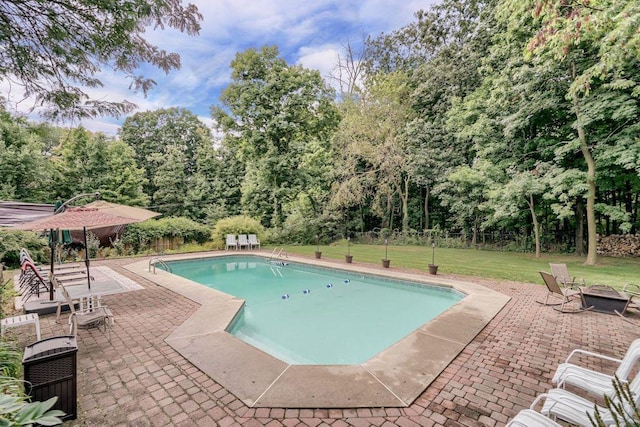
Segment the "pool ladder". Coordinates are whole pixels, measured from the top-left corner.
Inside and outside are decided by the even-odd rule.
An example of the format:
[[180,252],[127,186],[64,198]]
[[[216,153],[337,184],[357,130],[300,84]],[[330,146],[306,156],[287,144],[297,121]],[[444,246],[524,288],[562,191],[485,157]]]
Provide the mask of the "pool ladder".
[[170,266],[163,260],[159,258],[151,258],[149,262],[149,271],[151,272],[152,271],[155,275],[156,273],[156,265],[160,264],[163,267],[169,272],[171,273],[172,271]]
[[279,260],[283,258],[288,258],[288,255],[284,247],[280,248],[276,247],[272,252],[270,257],[269,260],[270,263],[279,265],[283,266],[288,264],[283,261]]

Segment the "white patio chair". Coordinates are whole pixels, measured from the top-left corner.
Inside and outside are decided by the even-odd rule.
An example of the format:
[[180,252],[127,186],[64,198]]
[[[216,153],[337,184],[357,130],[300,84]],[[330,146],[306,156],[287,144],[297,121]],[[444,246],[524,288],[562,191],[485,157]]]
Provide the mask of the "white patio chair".
[[[627,382],[630,375],[637,364],[640,360],[640,339],[636,339],[631,344],[622,359],[619,359],[605,355],[581,349],[576,349],[571,352],[563,364],[559,365],[551,381],[560,388],[565,388],[566,385],[574,386],[600,397],[608,396],[612,398],[615,394],[615,389],[613,383],[615,376],[623,383]],[[591,357],[612,362],[618,366],[613,374],[608,374],[588,369],[570,362],[573,357],[578,355]]]
[[79,309],[75,310],[75,302],[71,298],[64,286],[60,284],[58,288],[69,306],[70,314],[68,322],[70,326],[69,334],[76,336],[79,329],[84,329],[97,328],[107,335],[108,340],[110,341],[110,330],[114,323],[114,316],[110,309],[106,306],[102,305],[98,296],[94,295],[78,298],[79,302]]
[[238,235],[238,248],[241,250],[243,247],[250,248],[247,236],[246,234],[242,234]]
[[519,412],[515,417],[506,424],[506,427],[563,427],[553,420],[532,409],[524,409]]
[[[544,403],[540,412],[544,415],[551,417],[558,418],[572,424],[580,426],[592,426],[589,416],[593,418],[597,410],[606,426],[616,425],[615,417],[608,408],[596,404],[592,401],[560,388],[554,388],[548,392],[538,396],[529,408],[532,409],[544,399]],[[625,412],[631,414],[635,410],[630,406],[633,405],[636,409],[640,403],[640,375],[636,375],[634,379],[629,385],[632,402],[628,402],[616,395],[611,398],[612,406],[623,408]]]
[[228,250],[231,248],[238,249],[238,243],[234,234],[228,234],[226,237],[226,242],[225,249]]
[[260,242],[256,235],[254,234],[249,234],[248,236],[248,240],[250,247],[250,249],[252,249],[256,247],[259,249],[260,249]]

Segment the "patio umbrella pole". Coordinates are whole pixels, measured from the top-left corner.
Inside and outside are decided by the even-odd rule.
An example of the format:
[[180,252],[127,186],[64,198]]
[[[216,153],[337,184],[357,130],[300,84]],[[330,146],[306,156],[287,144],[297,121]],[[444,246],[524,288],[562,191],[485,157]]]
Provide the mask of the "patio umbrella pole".
[[[50,244],[51,246],[50,250],[51,254],[50,269],[51,276],[53,276],[54,272],[55,251],[56,245],[56,240],[57,232],[53,229],[50,230],[51,235]],[[49,288],[49,295],[50,301],[54,301],[54,294],[53,283],[50,279]]]
[[89,260],[89,252],[87,242],[87,234],[86,227],[87,226],[83,227],[83,233],[85,249],[85,262],[87,278],[88,288],[91,289],[91,278],[89,268],[90,261]]

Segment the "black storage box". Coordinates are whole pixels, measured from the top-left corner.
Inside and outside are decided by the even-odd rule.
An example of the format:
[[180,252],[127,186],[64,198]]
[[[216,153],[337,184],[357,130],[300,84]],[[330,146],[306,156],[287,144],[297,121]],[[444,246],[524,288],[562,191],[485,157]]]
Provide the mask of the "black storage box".
[[28,345],[25,349],[23,360],[25,387],[26,393],[30,396],[32,401],[45,401],[57,395],[58,399],[52,409],[58,409],[66,413],[62,420],[77,419],[77,365],[76,358],[78,349],[76,338],[72,336],[58,336],[41,340]]

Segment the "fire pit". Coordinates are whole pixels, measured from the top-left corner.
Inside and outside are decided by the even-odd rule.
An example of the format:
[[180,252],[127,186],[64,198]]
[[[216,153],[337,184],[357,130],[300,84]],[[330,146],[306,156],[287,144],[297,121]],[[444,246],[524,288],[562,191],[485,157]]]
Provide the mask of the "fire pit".
[[624,314],[631,299],[626,294],[619,292],[610,286],[600,285],[595,285],[588,287],[580,287],[582,304],[583,308],[590,308],[595,311],[612,314],[617,313]]

